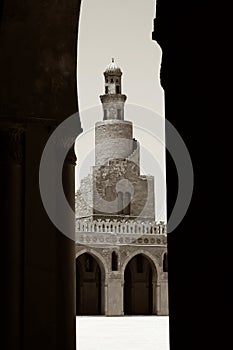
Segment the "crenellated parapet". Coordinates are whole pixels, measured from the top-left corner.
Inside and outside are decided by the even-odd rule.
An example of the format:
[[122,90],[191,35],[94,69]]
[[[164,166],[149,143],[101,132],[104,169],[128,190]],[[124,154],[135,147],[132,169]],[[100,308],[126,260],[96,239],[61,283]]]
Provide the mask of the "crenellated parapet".
[[161,221],[159,223],[150,221],[146,222],[142,221],[126,220],[117,221],[119,220],[109,220],[111,219],[103,220],[99,219],[97,220],[93,220],[89,218],[84,218],[82,219],[76,218],[76,232],[85,232],[108,233],[115,233],[136,234],[163,235],[167,235],[167,227],[165,223]]

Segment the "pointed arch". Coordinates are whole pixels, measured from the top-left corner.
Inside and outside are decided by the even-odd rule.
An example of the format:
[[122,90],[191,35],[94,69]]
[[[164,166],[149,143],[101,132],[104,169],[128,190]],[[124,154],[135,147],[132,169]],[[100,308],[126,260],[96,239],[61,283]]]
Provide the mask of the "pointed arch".
[[105,284],[107,269],[107,265],[102,256],[97,252],[93,249],[83,249],[76,254],[76,295],[77,315],[103,315],[106,313],[105,304]]
[[152,265],[155,269],[158,276],[159,269],[159,265],[156,259],[150,252],[146,251],[143,249],[139,249],[128,256],[124,262],[122,266],[122,272],[124,275],[125,269],[130,260],[137,255],[140,254],[144,255],[144,256],[150,260]]
[[156,314],[157,310],[157,287],[155,282],[157,279],[157,272],[156,267],[151,259],[144,253],[140,253],[137,251],[131,257],[125,267],[124,274],[124,315],[149,315]]
[[107,264],[102,255],[93,249],[91,248],[85,248],[80,251],[76,253],[76,259],[80,256],[85,253],[87,253],[91,255],[96,259],[100,266],[101,270],[101,271],[104,275],[104,277],[105,277],[109,269]]

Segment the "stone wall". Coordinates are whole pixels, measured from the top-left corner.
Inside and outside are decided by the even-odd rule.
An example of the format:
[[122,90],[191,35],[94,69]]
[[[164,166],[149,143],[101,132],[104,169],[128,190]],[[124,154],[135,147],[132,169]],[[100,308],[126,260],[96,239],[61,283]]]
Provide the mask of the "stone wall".
[[126,218],[137,219],[155,220],[154,187],[154,176],[149,176],[139,175],[139,169],[136,164],[128,160],[110,160],[109,165],[98,167],[99,166],[93,167],[93,176],[91,173],[81,181],[80,189],[76,192],[76,217],[85,217],[95,215],[102,215],[102,218],[112,218],[124,214],[124,207],[127,206],[123,203],[122,211],[119,211],[118,191],[122,192],[124,197],[125,192],[132,193],[129,212],[126,216]]
[[[116,94],[115,94],[115,86],[110,84],[108,88],[109,89],[111,94],[109,95],[107,94],[100,96],[103,107],[103,110],[106,111],[104,117],[104,119],[114,120],[118,119],[119,120],[124,120],[124,106],[126,99],[126,95]],[[112,92],[111,89],[112,88],[114,89]]]
[[139,141],[138,141],[135,139],[133,139],[133,151],[129,156],[127,159],[132,162],[136,164],[138,167],[139,173],[140,171],[140,145]]
[[123,194],[127,192],[131,193],[130,212],[129,216],[133,217],[146,218],[152,220],[155,218],[154,197],[154,177],[140,176],[137,165],[129,160],[115,160],[109,161],[109,165],[94,168],[95,186],[93,194],[94,213],[103,214],[107,215],[105,209],[103,206],[103,199],[106,206],[109,203],[114,210],[108,214],[115,215],[119,214],[118,207],[117,195],[120,190]]
[[80,187],[76,193],[75,202],[75,213],[76,217],[80,218],[89,216],[93,214],[93,178],[92,174],[89,174],[89,175],[82,179],[81,182]]

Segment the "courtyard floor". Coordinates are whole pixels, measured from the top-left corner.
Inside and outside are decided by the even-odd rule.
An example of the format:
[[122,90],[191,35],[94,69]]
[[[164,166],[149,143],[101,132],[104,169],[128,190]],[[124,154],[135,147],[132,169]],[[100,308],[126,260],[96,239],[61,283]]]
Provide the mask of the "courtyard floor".
[[88,317],[82,316],[76,318],[77,346],[77,350],[169,350],[169,318],[165,316],[144,316],[107,317],[99,316]]

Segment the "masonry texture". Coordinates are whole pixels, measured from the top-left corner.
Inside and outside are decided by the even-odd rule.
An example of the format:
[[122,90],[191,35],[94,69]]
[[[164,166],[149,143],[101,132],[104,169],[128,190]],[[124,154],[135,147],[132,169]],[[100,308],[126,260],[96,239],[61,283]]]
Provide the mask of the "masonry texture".
[[112,316],[131,314],[144,314],[167,315],[168,311],[167,248],[166,224],[162,222],[157,223],[155,216],[155,198],[154,177],[140,174],[140,144],[133,136],[133,127],[132,122],[124,120],[124,104],[126,100],[126,96],[122,94],[121,78],[122,72],[113,60],[104,72],[105,82],[105,94],[100,96],[103,107],[103,121],[95,123],[95,163],[90,174],[81,180],[80,187],[76,194],[76,267],[77,279],[77,313],[82,315],[101,314]]

